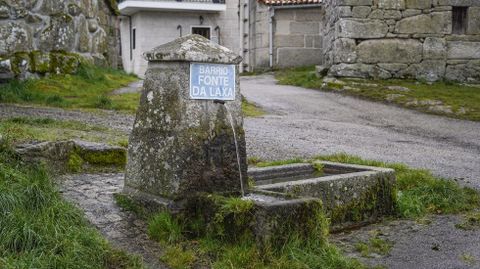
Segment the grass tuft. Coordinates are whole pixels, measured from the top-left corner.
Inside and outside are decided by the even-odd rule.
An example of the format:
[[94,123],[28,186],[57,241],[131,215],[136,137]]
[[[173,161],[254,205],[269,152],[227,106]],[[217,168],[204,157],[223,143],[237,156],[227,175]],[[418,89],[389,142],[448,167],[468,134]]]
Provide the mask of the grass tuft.
[[161,212],[152,219],[149,223],[148,231],[148,235],[153,239],[160,242],[171,243],[175,243],[179,241],[183,238],[182,234],[183,230],[177,219],[176,219],[169,214],[165,212]]
[[245,97],[242,96],[242,110],[245,117],[259,117],[264,115],[265,113],[262,109],[253,103],[248,101]]
[[34,104],[66,108],[88,108],[111,109],[130,112],[134,112],[138,103],[140,94],[134,94],[115,96],[115,98],[108,96],[113,91],[139,79],[120,70],[108,68],[104,68],[86,64],[81,64],[78,69],[76,74],[72,75],[57,75],[53,74],[43,78],[23,81],[13,80],[5,84],[0,85],[0,102],[13,103],[21,103]]
[[14,144],[33,141],[49,141],[70,140],[75,139],[96,142],[107,142],[108,144],[126,146],[128,143],[126,134],[122,132],[106,128],[106,127],[88,124],[82,122],[69,120],[56,120],[48,118],[26,117],[13,117],[15,118],[0,119],[0,132]]
[[4,141],[0,146],[0,267],[5,268],[134,268],[142,268],[141,260],[137,257],[130,256],[120,251],[115,250],[103,239],[101,235],[86,222],[80,210],[63,200],[54,183],[43,167],[22,162]]

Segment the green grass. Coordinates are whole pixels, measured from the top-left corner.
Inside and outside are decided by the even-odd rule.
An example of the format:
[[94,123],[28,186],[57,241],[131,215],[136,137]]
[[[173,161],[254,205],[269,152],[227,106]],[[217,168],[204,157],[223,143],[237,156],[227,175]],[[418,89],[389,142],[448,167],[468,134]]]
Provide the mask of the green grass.
[[467,230],[479,230],[480,228],[480,212],[472,212],[464,216],[464,220],[460,223],[456,224],[455,227],[460,229]]
[[246,98],[242,97],[242,110],[245,117],[259,117],[264,115],[265,113],[261,108],[254,104],[248,101]]
[[0,268],[121,268],[142,268],[142,264],[139,258],[128,255],[111,247],[96,230],[91,227],[84,218],[82,212],[69,203],[63,200],[54,183],[43,168],[22,162],[3,142],[0,146]]
[[392,163],[386,163],[378,161],[362,159],[356,156],[341,153],[337,154],[317,157],[312,160],[293,159],[267,162],[264,162],[257,158],[249,158],[249,164],[259,167],[263,167],[295,163],[299,163],[307,161],[319,160],[362,165],[390,168],[396,170],[397,188],[397,210],[400,217],[405,218],[419,218],[423,217],[427,214],[444,214],[466,212],[480,207],[480,194],[476,191],[467,187],[462,187],[454,181],[433,176],[430,171],[423,169],[414,169],[402,164]]
[[[373,80],[341,79],[341,81],[324,83],[322,78],[317,78],[313,67],[300,68],[277,71],[276,76],[280,84],[292,85],[315,89],[319,89],[327,91],[336,91],[347,95],[351,95],[375,101],[391,103],[401,106],[421,111],[427,113],[443,115],[450,117],[475,121],[480,121],[480,87],[471,86],[448,82],[438,82],[430,84],[412,80],[401,80],[397,79],[387,80]],[[410,91],[405,91],[388,89],[389,86],[400,86],[410,89]],[[448,107],[451,112],[442,108],[442,106]],[[438,102],[438,105],[432,104],[432,102]],[[392,95],[396,95],[392,100]]]
[[127,143],[128,137],[125,133],[100,126],[82,123],[83,122],[68,120],[55,120],[48,118],[26,117],[15,117],[6,119],[0,120],[0,134],[8,138],[14,144],[31,141],[50,141],[69,140],[74,139],[106,143],[113,145],[119,145],[123,146]]
[[[159,240],[167,250],[160,259],[173,268],[194,268],[194,265],[203,265],[208,267],[221,269],[226,268],[283,268],[287,269],[294,268],[322,268],[327,269],[331,268],[344,269],[352,268],[360,269],[365,267],[357,261],[346,257],[334,246],[325,241],[320,238],[313,238],[307,242],[293,238],[278,250],[274,250],[263,252],[258,248],[253,238],[243,238],[235,242],[228,242],[212,236],[203,236],[190,239],[183,237],[177,237],[171,243],[164,239]],[[172,227],[172,222],[163,223],[165,227],[160,225],[155,219],[151,222],[151,226],[155,226],[159,229],[163,229],[162,234],[166,231],[175,231],[171,234],[176,234],[180,231],[184,232],[182,226],[177,223]]]
[[[149,222],[148,232],[150,237],[161,243],[166,251],[158,258],[172,268],[216,268],[220,269],[227,268],[286,268],[321,268],[328,269],[332,268],[345,269],[353,268],[358,269],[367,268],[357,261],[346,257],[334,246],[328,243],[325,226],[329,224],[322,213],[317,218],[325,220],[316,224],[322,227],[317,227],[307,240],[291,235],[285,244],[263,250],[259,249],[251,233],[246,230],[236,229],[249,224],[248,216],[253,208],[252,201],[244,201],[238,198],[213,198],[221,200],[221,205],[216,212],[213,219],[206,223],[198,222],[192,215],[187,218],[181,217],[176,217],[164,212],[148,216]],[[225,230],[226,224],[236,231],[235,236],[225,235],[232,232]],[[127,208],[132,208],[132,202],[120,202]]]
[[374,235],[367,241],[369,242],[357,242],[355,245],[355,249],[364,257],[371,257],[372,252],[373,253],[378,254],[384,256],[389,254],[393,246],[393,244],[378,237],[378,235]]
[[113,90],[125,86],[134,81],[138,80],[137,76],[129,75],[122,71],[109,68],[102,68],[90,65],[81,64],[76,74],[72,75],[51,75],[43,78],[24,81],[13,80],[6,84],[0,86],[0,102],[9,103],[22,103],[67,108],[111,109],[132,112],[136,109],[137,103],[139,99],[139,94],[131,94],[115,96],[110,95]]

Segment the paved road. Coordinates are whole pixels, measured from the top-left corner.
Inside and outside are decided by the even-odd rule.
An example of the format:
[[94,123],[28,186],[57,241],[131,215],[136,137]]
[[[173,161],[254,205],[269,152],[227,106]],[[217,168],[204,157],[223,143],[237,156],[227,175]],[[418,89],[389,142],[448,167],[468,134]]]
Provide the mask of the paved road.
[[272,76],[242,77],[241,90],[248,100],[253,101],[270,113],[263,117],[245,119],[245,125],[247,140],[247,150],[249,155],[269,159],[288,158],[302,156],[308,157],[317,155],[344,152],[370,159],[405,163],[414,167],[430,169],[437,175],[456,179],[480,190],[480,122],[463,121],[421,113],[388,105],[366,101],[333,93],[329,93],[297,87],[278,85]]

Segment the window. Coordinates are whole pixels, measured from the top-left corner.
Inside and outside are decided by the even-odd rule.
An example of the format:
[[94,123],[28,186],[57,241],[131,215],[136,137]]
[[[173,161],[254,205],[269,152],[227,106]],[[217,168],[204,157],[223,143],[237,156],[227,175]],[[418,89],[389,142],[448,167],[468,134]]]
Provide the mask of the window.
[[197,34],[202,36],[208,39],[210,39],[210,27],[192,27],[192,34]]
[[135,49],[136,49],[136,29],[134,29],[136,28],[132,29],[132,48]]
[[452,17],[453,29],[453,34],[464,34],[466,33],[467,23],[467,7],[453,7],[452,13],[453,19]]

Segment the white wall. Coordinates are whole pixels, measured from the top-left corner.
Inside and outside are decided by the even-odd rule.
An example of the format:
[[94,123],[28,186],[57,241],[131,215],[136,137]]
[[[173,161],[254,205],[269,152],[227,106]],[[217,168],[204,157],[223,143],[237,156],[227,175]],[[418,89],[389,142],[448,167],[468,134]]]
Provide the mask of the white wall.
[[[130,61],[130,44],[129,23],[128,18],[122,19],[121,26],[122,50],[122,56],[124,69],[128,72],[132,72],[143,78],[147,67],[147,62],[142,58],[143,53],[149,51],[155,47],[173,40],[179,37],[181,33],[177,29],[178,24],[182,26],[182,36],[190,34],[192,26],[211,27],[211,36],[213,41],[218,41],[217,32],[214,30],[216,26],[220,26],[220,44],[229,48],[235,52],[239,53],[239,29],[238,25],[239,21],[237,12],[239,3],[235,0],[227,0],[227,8],[225,12],[208,13],[196,12],[173,12],[143,11],[132,15],[132,28],[136,28],[136,48],[133,52],[133,59]],[[203,24],[200,26],[200,15],[204,18]]]

